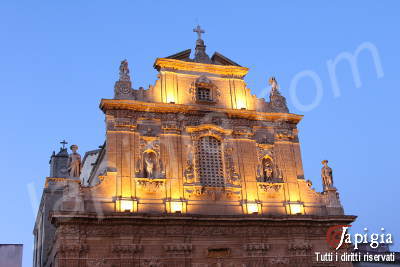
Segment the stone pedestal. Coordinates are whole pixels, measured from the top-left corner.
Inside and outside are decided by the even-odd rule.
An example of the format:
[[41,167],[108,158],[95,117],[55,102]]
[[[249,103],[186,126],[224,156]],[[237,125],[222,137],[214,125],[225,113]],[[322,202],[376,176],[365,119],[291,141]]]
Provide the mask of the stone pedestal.
[[332,187],[327,189],[323,192],[325,199],[326,204],[327,212],[329,215],[340,215],[344,214],[343,208],[340,201],[339,194],[337,191],[338,190],[334,187]]

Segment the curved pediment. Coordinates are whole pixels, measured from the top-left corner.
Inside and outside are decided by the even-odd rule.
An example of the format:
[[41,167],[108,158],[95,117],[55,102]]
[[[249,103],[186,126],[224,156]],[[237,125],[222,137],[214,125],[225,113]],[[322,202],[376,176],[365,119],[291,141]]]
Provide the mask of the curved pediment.
[[229,129],[225,129],[216,125],[210,124],[200,124],[202,125],[194,126],[188,126],[185,130],[189,133],[198,133],[207,132],[211,133],[214,132],[219,134],[220,135],[230,135],[232,132],[233,131]]

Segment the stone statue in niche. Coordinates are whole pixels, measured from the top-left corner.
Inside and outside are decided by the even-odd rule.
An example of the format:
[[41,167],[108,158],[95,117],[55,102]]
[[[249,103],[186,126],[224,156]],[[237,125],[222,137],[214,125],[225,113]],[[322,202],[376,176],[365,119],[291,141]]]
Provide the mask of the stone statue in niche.
[[263,181],[265,182],[273,179],[274,177],[273,164],[271,160],[272,159],[266,158],[265,157],[262,161],[262,173]]
[[265,179],[272,179],[273,177],[273,171],[272,164],[271,160],[268,159],[264,161],[263,167],[264,175]]
[[324,191],[326,191],[331,188],[333,188],[333,180],[332,169],[326,164],[328,164],[328,160],[324,160],[320,163],[324,164],[321,170],[322,181],[323,180]]
[[71,145],[70,148],[72,152],[69,156],[68,161],[68,169],[69,175],[70,177],[75,178],[80,177],[81,169],[82,168],[81,157],[79,153],[77,153],[78,147],[77,145]]
[[145,173],[145,177],[148,178],[156,178],[155,173],[156,157],[154,152],[147,152],[143,154],[144,160],[145,169],[144,167]]

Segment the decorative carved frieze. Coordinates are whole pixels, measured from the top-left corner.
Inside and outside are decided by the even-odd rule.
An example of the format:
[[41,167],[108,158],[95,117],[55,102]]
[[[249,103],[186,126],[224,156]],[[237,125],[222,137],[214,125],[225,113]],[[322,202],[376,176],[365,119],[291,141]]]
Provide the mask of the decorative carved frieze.
[[283,187],[283,183],[275,183],[261,182],[256,183],[258,184],[259,189],[266,193],[276,193],[280,191]]
[[285,257],[273,257],[269,259],[269,263],[272,265],[288,265],[289,263],[289,258]]
[[270,249],[271,245],[266,243],[249,243],[243,245],[243,248],[246,252],[248,257],[249,256],[262,256],[266,255],[267,251]]
[[144,191],[149,193],[153,193],[161,191],[164,189],[165,182],[163,178],[163,180],[158,179],[140,178],[136,178],[136,181],[138,188]]
[[203,197],[207,199],[217,201],[217,200],[228,199],[235,199],[240,197],[241,190],[240,187],[212,187],[200,186],[184,185],[185,187],[185,192],[189,195],[189,199],[192,196]]
[[111,252],[122,254],[130,254],[137,253],[142,251],[143,247],[141,244],[127,244],[129,245],[113,244],[111,250],[113,251]]
[[73,244],[66,243],[64,242],[58,245],[58,252],[63,253],[69,255],[79,255],[80,253],[84,253],[88,252],[89,248],[87,244],[82,242],[83,243],[78,243],[80,241],[76,241],[78,242]]
[[184,256],[189,255],[192,251],[192,244],[184,243],[172,243],[168,244],[165,244],[163,247],[165,252],[171,256]]
[[252,138],[252,137],[254,134],[249,126],[236,126],[233,131],[233,136],[237,138]]
[[290,254],[298,256],[302,256],[309,255],[312,249],[312,245],[307,241],[295,241],[295,242],[288,245],[288,250]]
[[161,127],[164,134],[180,134],[181,130],[179,123],[176,121],[164,121],[166,122],[162,122],[162,127]]
[[276,124],[275,135],[275,140],[278,141],[287,141],[296,142],[298,141],[297,134],[297,130],[293,124],[283,121],[281,121]]

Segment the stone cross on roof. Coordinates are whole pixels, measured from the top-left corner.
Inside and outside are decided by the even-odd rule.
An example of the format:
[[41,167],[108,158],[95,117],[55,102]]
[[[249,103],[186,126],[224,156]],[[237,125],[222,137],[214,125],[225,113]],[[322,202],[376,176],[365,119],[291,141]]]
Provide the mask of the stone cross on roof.
[[65,141],[65,139],[61,142],[59,143],[62,144],[62,148],[65,149],[65,145],[69,143]]
[[202,29],[201,29],[200,25],[197,25],[197,27],[193,29],[193,32],[196,32],[198,36],[198,39],[201,39],[201,34],[206,32]]

